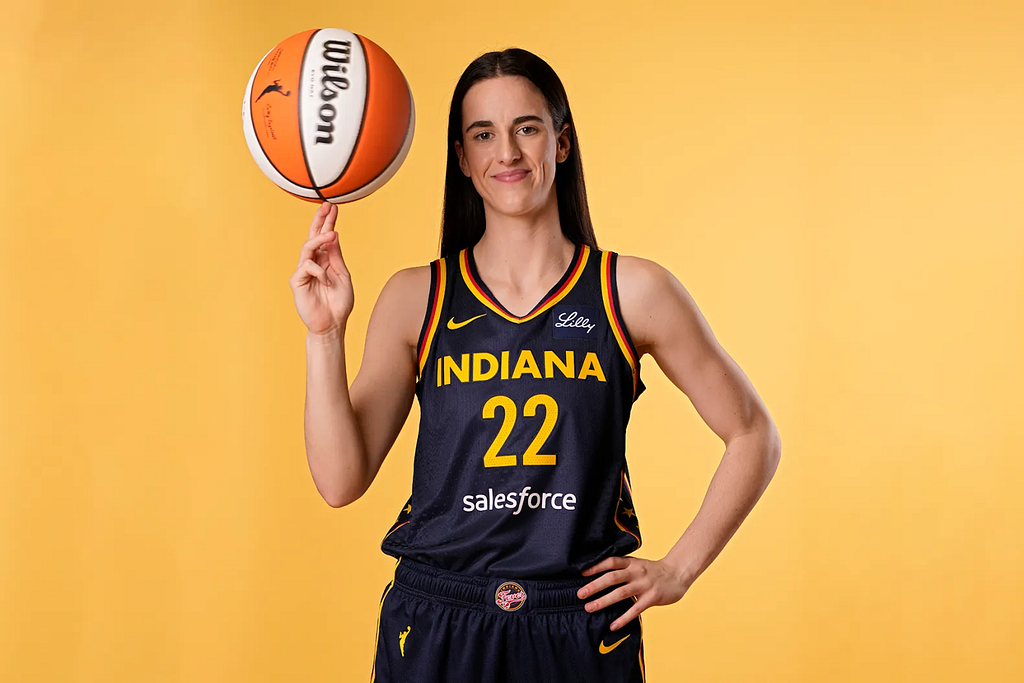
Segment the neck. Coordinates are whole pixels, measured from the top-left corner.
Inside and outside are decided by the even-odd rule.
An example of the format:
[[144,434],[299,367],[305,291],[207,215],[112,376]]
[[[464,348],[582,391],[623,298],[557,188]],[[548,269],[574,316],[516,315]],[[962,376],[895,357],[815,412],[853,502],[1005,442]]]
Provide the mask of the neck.
[[550,200],[538,211],[527,215],[513,216],[498,214],[485,205],[486,228],[483,236],[473,248],[473,255],[478,271],[489,287],[505,289],[515,296],[532,294],[539,290],[545,291],[557,281],[569,266],[575,246],[561,231],[557,202],[554,190]]

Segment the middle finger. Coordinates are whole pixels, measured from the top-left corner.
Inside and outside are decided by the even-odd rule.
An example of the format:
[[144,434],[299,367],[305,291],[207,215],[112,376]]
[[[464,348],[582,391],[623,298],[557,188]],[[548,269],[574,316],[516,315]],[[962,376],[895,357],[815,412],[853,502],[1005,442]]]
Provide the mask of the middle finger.
[[598,578],[582,587],[578,592],[578,597],[583,598],[592,595],[609,586],[624,582],[629,580],[629,574],[626,568],[609,572],[604,574]]
[[615,604],[632,596],[637,592],[638,588],[631,583],[628,583],[620,587],[596,600],[586,604],[585,607],[588,612],[594,612],[610,605]]

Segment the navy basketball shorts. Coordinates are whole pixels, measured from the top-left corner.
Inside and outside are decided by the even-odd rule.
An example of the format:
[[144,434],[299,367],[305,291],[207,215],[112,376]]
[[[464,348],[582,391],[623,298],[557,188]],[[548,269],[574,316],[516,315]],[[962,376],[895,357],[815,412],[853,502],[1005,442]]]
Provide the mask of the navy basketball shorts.
[[387,585],[381,599],[371,683],[641,683],[645,681],[641,619],[637,617],[615,632],[608,627],[635,603],[632,597],[589,614],[584,604],[619,587],[614,585],[582,601],[576,594],[578,589],[594,580],[596,576],[557,580],[531,580],[512,577],[475,577],[439,569],[405,558],[398,559],[394,580]]

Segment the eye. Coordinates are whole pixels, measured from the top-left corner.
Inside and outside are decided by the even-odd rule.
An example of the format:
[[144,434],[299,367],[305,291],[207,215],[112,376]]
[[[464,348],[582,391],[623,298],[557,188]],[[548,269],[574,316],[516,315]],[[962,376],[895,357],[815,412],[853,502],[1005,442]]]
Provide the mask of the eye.
[[474,136],[474,139],[481,139],[480,136],[483,135],[490,135],[490,132],[486,131],[484,131]]
[[520,129],[521,131],[527,129],[531,129],[535,131],[537,130],[537,128],[533,126],[531,126],[527,125],[529,126],[525,126]]

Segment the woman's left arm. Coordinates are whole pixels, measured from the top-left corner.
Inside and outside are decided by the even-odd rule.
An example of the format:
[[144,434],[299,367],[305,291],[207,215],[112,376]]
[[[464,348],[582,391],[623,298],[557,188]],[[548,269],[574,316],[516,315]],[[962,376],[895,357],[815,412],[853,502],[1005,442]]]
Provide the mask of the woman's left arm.
[[614,631],[622,627],[650,606],[676,603],[723,549],[763,493],[776,470],[781,454],[780,436],[764,404],[742,370],[720,345],[689,293],[672,273],[650,260],[620,255],[617,260],[617,284],[623,321],[639,355],[650,353],[668,378],[688,397],[700,416],[725,444],[724,454],[697,515],[667,555],[657,562],[631,556],[607,558],[582,572],[585,576],[607,572],[579,590],[581,599],[615,584],[625,584],[586,606],[592,612],[632,596],[636,598],[635,604],[609,627]]

